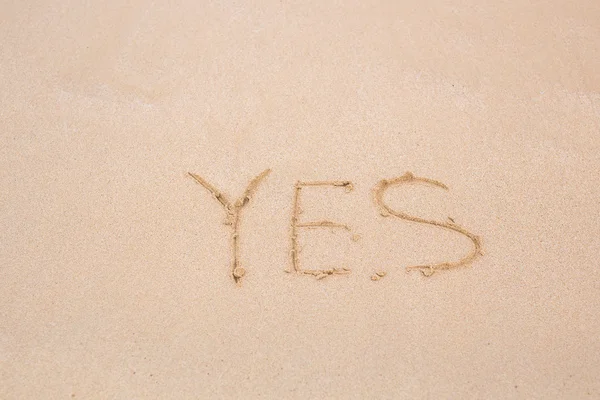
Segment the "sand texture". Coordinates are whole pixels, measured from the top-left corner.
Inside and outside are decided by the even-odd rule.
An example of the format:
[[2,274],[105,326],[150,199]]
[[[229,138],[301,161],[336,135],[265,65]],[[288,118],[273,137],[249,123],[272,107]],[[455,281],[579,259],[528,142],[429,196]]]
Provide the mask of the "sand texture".
[[562,1],[245,1],[97,2],[40,0],[0,2],[0,399],[600,399],[600,1]]

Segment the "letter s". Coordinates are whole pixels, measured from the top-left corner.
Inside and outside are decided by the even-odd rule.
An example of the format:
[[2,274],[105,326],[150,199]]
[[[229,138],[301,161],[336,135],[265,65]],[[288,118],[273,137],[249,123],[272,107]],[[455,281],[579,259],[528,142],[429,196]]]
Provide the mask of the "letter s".
[[374,199],[376,204],[380,209],[381,216],[387,216],[391,215],[404,220],[431,225],[457,232],[467,237],[472,241],[474,246],[471,252],[458,261],[424,265],[411,266],[407,267],[407,271],[414,270],[420,270],[426,276],[432,276],[436,271],[449,269],[468,265],[474,261],[478,256],[483,254],[481,243],[481,239],[457,224],[451,218],[449,222],[440,222],[412,216],[408,214],[394,210],[387,205],[383,199],[385,192],[389,187],[409,183],[418,182],[448,190],[448,187],[441,182],[426,178],[415,177],[412,173],[408,172],[401,176],[393,179],[379,181],[374,188]]

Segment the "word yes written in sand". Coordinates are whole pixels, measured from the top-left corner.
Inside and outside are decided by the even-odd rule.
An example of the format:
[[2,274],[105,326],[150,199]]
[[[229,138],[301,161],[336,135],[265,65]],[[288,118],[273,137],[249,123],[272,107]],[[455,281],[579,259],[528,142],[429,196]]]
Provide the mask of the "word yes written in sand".
[[[409,172],[399,177],[380,180],[375,186],[373,191],[375,204],[383,217],[391,216],[404,220],[429,225],[459,233],[470,239],[473,245],[471,251],[460,260],[433,264],[410,266],[406,270],[419,270],[426,276],[430,276],[441,270],[446,270],[471,264],[478,256],[483,254],[480,238],[454,222],[450,217],[448,221],[436,221],[413,216],[393,209],[384,202],[384,194],[391,187],[411,183],[420,183],[447,190],[447,186],[440,182],[432,179],[415,176]],[[299,275],[307,275],[322,279],[329,276],[350,274],[351,270],[347,268],[317,269],[303,269],[300,262],[298,238],[301,229],[307,228],[350,229],[347,225],[326,220],[316,221],[300,221],[300,204],[302,191],[312,187],[325,186],[342,188],[347,192],[354,190],[351,181],[296,181],[294,191],[290,228],[291,256],[291,270],[285,271]],[[214,186],[197,174],[189,173],[192,178],[210,192],[215,199],[220,203],[226,214],[225,224],[230,226],[232,249],[232,259],[231,274],[235,282],[239,284],[247,272],[240,260],[240,224],[244,209],[248,204],[262,181],[272,172],[268,169],[257,176],[249,183],[242,196],[233,202]],[[385,272],[381,271],[373,274],[370,279],[376,281],[385,276]],[[353,235],[353,240],[358,240],[359,236]]]

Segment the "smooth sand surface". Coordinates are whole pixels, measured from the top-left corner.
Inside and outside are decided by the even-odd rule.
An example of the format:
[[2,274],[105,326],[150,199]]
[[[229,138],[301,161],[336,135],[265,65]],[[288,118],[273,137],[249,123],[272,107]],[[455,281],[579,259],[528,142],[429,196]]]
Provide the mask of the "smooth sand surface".
[[[600,399],[600,1],[397,1],[125,2],[40,1],[3,1],[0,7],[0,388],[1,399],[330,399],[401,398],[412,399]],[[384,196],[389,207],[415,216],[458,224],[482,239],[484,254],[467,267],[438,272],[428,278],[406,266],[459,260],[471,250],[471,240],[455,231],[380,215],[372,192],[379,181],[407,173],[445,183],[450,191],[423,185],[392,186]],[[302,188],[301,221],[331,221],[351,228],[303,228],[297,237],[300,263],[306,269],[350,268],[351,273],[313,276],[284,272],[291,268],[291,223],[295,185],[296,181],[351,181],[355,189],[318,187]],[[232,276],[231,225],[223,225],[227,211],[188,172],[196,173],[235,202],[253,177],[269,167],[271,171],[244,206],[239,222],[239,261],[245,272],[238,286]]]

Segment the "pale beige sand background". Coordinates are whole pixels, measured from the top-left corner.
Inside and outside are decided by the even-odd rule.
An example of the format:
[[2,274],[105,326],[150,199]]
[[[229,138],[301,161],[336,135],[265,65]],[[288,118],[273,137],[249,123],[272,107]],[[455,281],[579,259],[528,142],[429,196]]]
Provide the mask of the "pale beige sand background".
[[[568,1],[198,2],[62,2],[45,0],[36,2],[3,1],[0,10],[0,399],[317,398],[600,399],[599,279],[600,113],[600,3],[595,0]],[[426,277],[403,271],[410,264],[456,259],[469,249],[469,241],[455,234],[379,216],[370,193],[377,181],[407,172],[445,182],[450,192],[418,186],[392,189],[386,198],[395,208],[443,221],[448,216],[482,237],[486,254],[471,267]],[[347,265],[353,274],[320,280],[283,273],[290,264],[289,229],[294,181],[298,179],[346,179],[354,182],[356,191],[314,189],[304,195],[305,218],[327,218],[350,224],[363,239],[355,243],[343,232],[302,233],[304,266]],[[247,207],[242,224],[242,261],[249,272],[239,288],[229,276],[230,246],[221,206],[185,173],[196,172],[233,197],[237,197],[251,178],[266,168],[274,169]],[[378,269],[389,273],[377,283],[368,279]]]

